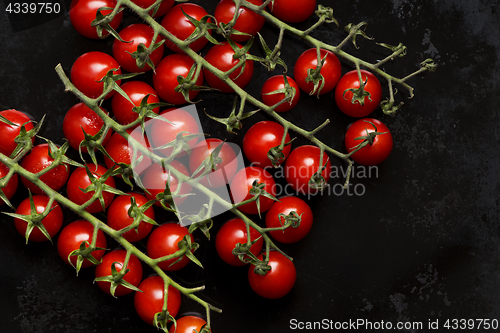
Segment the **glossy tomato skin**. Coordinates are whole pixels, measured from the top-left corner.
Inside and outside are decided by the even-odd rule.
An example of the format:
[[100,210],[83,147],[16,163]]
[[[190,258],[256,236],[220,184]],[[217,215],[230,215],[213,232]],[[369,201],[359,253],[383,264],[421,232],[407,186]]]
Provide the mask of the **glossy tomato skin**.
[[[252,198],[253,197],[250,193],[254,181],[265,184],[263,190],[274,196],[276,195],[276,185],[272,175],[266,170],[262,168],[254,166],[250,166],[237,172],[232,181],[230,187],[233,203],[239,203]],[[258,214],[258,210],[256,200],[238,207],[238,209],[247,214]],[[267,197],[261,195],[259,199],[260,201],[260,213],[267,211],[275,201]]]
[[[248,130],[245,134],[243,141],[243,150],[244,154],[251,163],[262,168],[268,168],[273,166],[267,155],[270,149],[280,145],[284,132],[284,127],[279,123],[272,121],[262,121],[255,124],[251,127]],[[291,145],[288,145],[283,148],[284,159],[279,162],[282,163],[288,156],[291,150]],[[290,137],[288,132],[285,139],[286,143],[290,141]]]
[[265,223],[267,228],[274,228],[281,227],[285,222],[284,218],[279,216],[279,214],[283,214],[287,216],[294,210],[301,219],[299,226],[295,228],[291,226],[282,231],[270,231],[269,233],[273,238],[282,243],[295,243],[302,239],[308,234],[312,227],[313,223],[313,213],[309,205],[303,200],[295,196],[288,196],[279,198],[279,201],[274,203],[273,204],[266,214]]
[[[41,221],[51,238],[51,239],[58,233],[62,226],[63,220],[63,212],[59,204],[54,201],[51,206],[52,211]],[[43,213],[46,207],[48,206],[50,198],[45,195],[34,195],[32,196],[35,207],[37,213]],[[26,197],[19,205],[16,210],[16,214],[25,215],[31,215],[31,208],[30,199]],[[42,233],[38,227],[35,227],[29,235],[28,241],[39,242],[48,241],[48,238]],[[20,235],[25,236],[26,231],[28,224],[27,222],[19,218],[15,218],[14,221],[16,229]]]
[[[146,277],[140,284],[138,288],[143,292],[135,292],[134,297],[134,303],[135,309],[140,318],[150,325],[153,325],[155,313],[162,312],[164,293],[164,282],[162,278],[157,275]],[[169,314],[175,317],[178,313],[181,303],[181,295],[179,290],[169,285],[168,290],[167,306]]]
[[[323,95],[332,91],[338,83],[341,77],[342,71],[341,64],[336,55],[332,52],[327,50],[321,49],[320,52],[321,59],[326,58],[321,69],[320,73],[323,77],[323,81],[321,79],[320,86],[324,81],[324,85],[319,92],[319,95]],[[302,53],[297,60],[294,67],[294,77],[301,90],[311,95],[314,89],[314,84],[311,82],[306,82],[306,77],[307,79],[309,69],[316,69],[318,63],[317,58],[317,52],[315,48],[311,48]],[[317,90],[314,94],[318,94]]]
[[[296,281],[296,268],[292,261],[291,261],[282,254],[276,251],[270,251],[269,256],[269,264],[272,268],[263,276],[254,272],[255,267],[252,263],[249,267],[248,276],[249,283],[252,289],[260,296],[269,299],[277,299],[283,297],[291,291]],[[258,257],[262,260],[262,254]]]
[[[72,24],[76,31],[85,37],[92,39],[99,39],[96,28],[91,26],[92,21],[96,19],[97,10],[102,7],[107,7],[114,8],[117,4],[115,0],[72,0],[70,5],[69,16]],[[123,12],[119,12],[109,24],[112,28],[116,30],[122,21]],[[102,10],[100,14],[106,15],[112,12],[112,10]],[[104,29],[101,35],[106,36],[110,34]]]
[[[182,93],[174,90],[179,84],[177,78],[178,76],[187,77],[191,68],[196,63],[189,56],[182,54],[172,54],[163,58],[157,67],[156,72],[153,76],[153,84],[160,97],[167,102],[176,105],[188,103]],[[191,90],[188,95],[190,100],[193,101],[195,97],[199,94],[199,91]],[[203,72],[201,72],[196,82],[197,87],[203,85]]]
[[[112,264],[119,273],[122,270],[126,255],[126,250],[113,250],[104,255],[100,264],[96,266],[95,273],[96,278],[108,276],[112,276]],[[143,274],[143,269],[140,260],[132,253],[126,268],[129,271],[124,275],[123,279],[136,287],[140,284]],[[121,285],[118,285],[114,292],[114,296],[118,297],[126,295],[134,291]],[[112,283],[103,281],[97,281],[96,284],[102,291],[111,296],[110,288]]]
[[[183,3],[174,6],[169,10],[162,20],[161,24],[165,29],[176,37],[181,40],[185,40],[194,32],[195,27],[183,13],[183,11],[188,15],[199,21],[205,16],[208,15],[207,11],[202,7],[193,3]],[[188,45],[193,51],[197,52],[201,50],[208,42],[207,38],[202,37]],[[167,40],[165,43],[170,50],[177,53],[184,53],[181,49],[173,43]],[[213,22],[210,18],[207,22]],[[211,30],[209,30],[210,34]]]
[[[169,333],[187,333],[200,332],[202,328],[207,322],[203,319],[199,317],[195,316],[183,316],[177,320],[177,326],[173,325],[169,328]],[[211,332],[211,330],[208,331]]]
[[353,93],[347,89],[357,89],[360,87],[360,83],[357,71],[353,70],[343,75],[339,82],[335,91],[335,100],[336,104],[343,113],[351,117],[359,118],[366,117],[376,109],[380,103],[382,98],[382,88],[380,82],[375,75],[365,70],[361,70],[362,79],[365,84],[364,90],[371,95],[368,97],[364,97],[364,103],[362,106],[357,100],[353,105],[352,101]]
[[[87,174],[85,167],[79,167],[73,171],[70,176],[67,183],[67,193],[68,199],[77,204],[81,205],[90,200],[94,193],[94,191],[84,192],[80,189],[85,189],[92,184]],[[88,167],[91,172],[96,178],[100,178],[108,170],[104,166],[92,164],[88,164]],[[84,209],[90,213],[95,213],[104,211],[100,202],[98,199]],[[102,194],[106,208],[110,205],[114,197],[114,193],[103,191]],[[104,184],[114,188],[115,184],[114,178],[111,176],[107,178]]]
[[[261,92],[261,99],[265,105],[272,106],[278,103],[285,98],[285,93],[273,93],[276,91],[281,90],[285,88],[285,84],[284,80],[283,75],[277,75],[267,79],[262,87]],[[278,113],[289,111],[294,108],[297,104],[300,98],[300,91],[299,87],[293,78],[287,76],[287,80],[290,86],[295,89],[295,94],[291,101],[292,102],[286,102],[273,109]]]
[[[351,156],[354,161],[362,165],[369,166],[377,165],[383,162],[391,153],[393,146],[393,140],[392,135],[387,126],[379,120],[372,118],[367,118],[358,120],[351,124],[347,130],[345,137],[345,144],[347,152],[354,150],[363,140],[358,138],[366,136],[368,133],[375,132],[384,133],[375,136],[372,144],[369,144],[362,148]],[[375,129],[373,125],[377,128]]]
[[[243,42],[249,40],[251,36],[255,36],[262,28],[265,22],[265,18],[258,14],[244,7],[240,7],[238,17],[234,26],[232,28],[238,31],[249,35],[242,35],[232,34],[231,39],[236,42]],[[235,3],[231,0],[221,0],[215,10],[214,16],[218,24],[223,23],[227,24],[232,20],[236,9]],[[263,4],[263,0],[250,0],[249,2],[255,5],[259,6]]]
[[[315,193],[319,190],[309,186],[309,181],[314,174],[319,171],[320,165],[320,149],[316,146],[308,145],[304,145],[296,148],[291,152],[286,161],[284,170],[287,183],[296,191],[303,194]],[[325,182],[328,182],[330,177],[331,162],[326,153],[324,153],[322,164],[326,165],[321,174],[324,178]]]
[[[123,125],[126,125],[133,122],[138,118],[139,114],[133,111],[134,106],[139,107],[142,101],[148,94],[147,103],[158,103],[160,100],[155,89],[148,84],[142,81],[128,81],[121,86],[121,87],[125,93],[129,96],[130,100],[134,103],[133,105],[125,98],[119,94],[114,95],[111,101],[111,109],[116,119],[116,121]],[[157,107],[151,110],[157,114],[161,108]]]
[[[154,18],[163,16],[171,9],[175,2],[175,0],[163,0],[160,5],[157,11],[153,16]],[[142,8],[147,8],[154,4],[156,0],[132,0],[132,2]],[[148,13],[152,16],[153,12],[154,11],[152,11]]]
[[[104,52],[96,51],[90,51],[78,57],[73,64],[70,72],[71,80],[75,87],[88,97],[91,98],[98,98],[103,92],[103,82],[99,82],[111,69],[115,75],[121,74],[121,70],[117,61],[112,57]],[[104,97],[107,98],[111,98],[115,93],[114,89]],[[116,84],[120,85],[122,80],[117,80]]]
[[[235,53],[231,46],[228,42],[222,42],[221,44],[212,46],[205,56],[205,60],[215,67],[224,72],[229,70],[239,63],[241,59],[234,59],[233,56]],[[253,75],[254,68],[254,64],[252,60],[246,60],[245,64],[233,72],[229,77],[233,82],[241,88],[244,88],[250,81]],[[205,79],[209,86],[217,89],[224,93],[232,93],[234,90],[228,85],[205,68],[203,68]],[[241,49],[242,45],[235,43]]]
[[275,0],[269,3],[268,7],[270,12],[275,16],[281,20],[288,23],[296,23],[304,21],[309,18],[313,14],[316,9],[316,0]]
[[[143,194],[130,192],[125,195],[121,195],[115,198],[108,208],[107,213],[107,224],[112,228],[116,230],[120,230],[129,226],[135,221],[129,214],[128,211],[131,206],[131,197],[134,197],[136,203],[139,208],[148,202],[147,198]],[[136,242],[145,238],[151,231],[154,225],[141,220],[136,232],[135,228],[122,234],[125,239],[130,242]],[[143,214],[154,220],[155,216],[154,209],[150,206]]]
[[[215,243],[217,252],[221,259],[228,264],[234,266],[243,266],[247,264],[243,262],[236,256],[232,253],[237,243],[243,244],[247,244],[247,230],[245,222],[239,218],[234,218],[223,224],[217,234]],[[258,240],[250,247],[250,252],[257,256],[261,251],[264,243],[263,239],[258,231],[252,227],[250,227],[250,237],[251,241]]]
[[[49,154],[50,149],[48,144],[41,144],[32,148],[32,150],[22,160],[20,165],[29,172],[33,173],[37,173],[50,166],[54,160]],[[66,183],[69,177],[69,165],[65,164],[62,164],[43,174],[39,179],[52,189],[56,191],[60,190]],[[44,194],[42,190],[27,179],[21,176],[21,180],[24,186],[30,190],[33,194]]]
[[[18,174],[14,173],[7,183],[5,187],[1,188],[0,189],[4,194],[9,201],[14,195],[17,190],[19,181]],[[0,179],[4,177],[9,173],[9,169],[7,166],[0,162]],[[6,203],[0,198],[0,206],[1,206]]]
[[[1,115],[18,126],[13,126],[3,122],[0,122],[0,142],[2,143],[0,146],[0,153],[1,153],[9,157],[14,151],[18,144],[14,140],[20,133],[20,131],[23,124],[26,130],[27,131],[31,130],[34,126],[30,119],[27,115],[22,112],[12,109],[0,111],[0,115]],[[33,144],[35,139],[33,136],[32,140]]]
[[[132,24],[126,27],[119,32],[120,36],[125,42],[115,39],[113,43],[113,49],[112,47],[113,56],[119,64],[121,68],[129,72],[138,73],[146,72],[152,69],[147,63],[141,68],[137,67],[136,59],[132,58],[131,54],[135,52],[141,42],[147,48],[153,43],[154,31],[150,26],[140,23],[135,24]],[[162,44],[149,55],[150,59],[156,67],[162,58],[164,53],[164,44]],[[163,39],[160,35],[154,43],[158,43]]]
[[[187,228],[177,223],[171,222],[161,225],[153,230],[150,235],[147,242],[147,253],[150,258],[154,259],[173,254],[179,250],[178,243],[182,241],[187,234],[191,238],[191,242],[195,242],[193,236],[189,233]],[[188,257],[184,255],[180,262],[174,263],[179,259],[176,258],[158,263],[158,267],[166,271],[176,271],[185,267],[191,261]]]
[[[57,243],[57,249],[60,256],[65,263],[70,264],[68,260],[69,254],[75,250],[79,249],[82,242],[88,242],[87,248],[92,241],[92,237],[94,229],[93,225],[89,222],[85,220],[77,220],[65,226],[60,232]],[[107,243],[106,238],[101,229],[97,232],[96,248],[106,248]],[[93,250],[92,255],[95,259],[100,260],[105,253],[105,250]],[[81,268],[85,268],[93,266],[93,263],[85,259],[82,264]],[[70,258],[72,266],[76,267],[77,256],[71,256]]]

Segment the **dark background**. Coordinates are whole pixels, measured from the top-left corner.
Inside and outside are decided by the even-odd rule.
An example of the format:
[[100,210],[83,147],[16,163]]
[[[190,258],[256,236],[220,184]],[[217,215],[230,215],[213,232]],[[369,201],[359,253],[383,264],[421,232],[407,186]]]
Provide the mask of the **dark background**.
[[[500,176],[499,88],[500,24],[499,1],[407,0],[377,1],[324,1],[317,2],[333,7],[340,26],[365,21],[369,24],[366,33],[381,42],[397,45],[401,41],[409,48],[406,56],[383,67],[393,75],[403,77],[415,70],[423,59],[433,57],[439,66],[437,72],[417,76],[408,82],[415,88],[415,98],[397,94],[406,104],[395,118],[384,116],[379,109],[372,115],[387,123],[393,135],[396,144],[389,159],[379,166],[377,176],[353,179],[353,184],[363,184],[367,192],[363,196],[335,195],[314,197],[310,202],[315,215],[314,225],[309,235],[299,243],[281,247],[293,257],[298,273],[295,288],[284,298],[273,301],[262,299],[251,291],[246,278],[247,268],[233,268],[224,264],[215,253],[214,243],[197,236],[202,245],[197,255],[205,266],[203,271],[192,264],[172,277],[188,286],[207,286],[200,296],[223,309],[223,314],[212,314],[213,332],[290,332],[290,319],[305,321],[365,319],[380,322],[415,321],[425,323],[439,319],[442,325],[447,319],[500,319],[500,246],[499,210]],[[15,230],[11,219],[3,215],[0,236],[0,315],[2,332],[156,332],[135,314],[132,295],[114,299],[100,291],[93,283],[93,269],[83,270],[77,278],[73,269],[60,260],[54,245],[32,243],[27,246]],[[112,40],[92,41],[81,36],[72,28],[67,12],[69,2],[61,2],[64,13],[48,16],[33,14],[9,15],[4,11],[6,2],[0,4],[0,109],[13,108],[27,112],[38,120],[45,113],[46,121],[42,135],[62,143],[62,121],[65,113],[77,100],[65,92],[53,68],[60,62],[68,75],[74,59],[92,49],[111,53]],[[318,136],[336,149],[343,150],[342,136],[352,119],[341,114],[334,105],[332,93],[319,99],[303,95],[300,104],[285,117],[309,130],[330,118],[332,124]],[[229,115],[233,95],[203,93],[198,108],[216,116]],[[358,39],[359,51],[350,46],[345,49],[372,62],[388,54],[370,41]],[[283,56],[292,74],[294,60],[309,46],[292,37],[285,37]],[[245,130],[236,135],[226,135],[223,126],[203,118],[205,132],[240,144]],[[337,44],[346,34],[331,24],[320,28],[313,35],[331,44]],[[254,79],[247,89],[256,96],[269,74],[257,63]],[[180,314],[204,311],[202,307],[184,299]],[[270,45],[277,39],[277,30],[267,24],[262,32]],[[209,13],[213,13],[218,1],[201,1]],[[245,124],[245,128],[267,117],[259,113]],[[126,13],[124,25],[136,21],[132,15]],[[228,215],[216,219],[214,233]],[[27,194],[20,189],[14,202]],[[306,29],[312,20],[296,26]],[[344,181],[339,178],[330,180],[332,185]],[[76,217],[66,214],[66,223]],[[308,143],[299,138],[295,145]],[[352,68],[344,63],[344,72]]]

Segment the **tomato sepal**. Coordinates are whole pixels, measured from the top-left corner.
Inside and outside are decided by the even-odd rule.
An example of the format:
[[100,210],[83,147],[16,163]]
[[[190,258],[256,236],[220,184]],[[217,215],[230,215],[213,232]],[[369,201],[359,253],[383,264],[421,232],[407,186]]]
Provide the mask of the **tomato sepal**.
[[27,131],[25,127],[26,123],[21,125],[20,132],[14,141],[17,145],[13,152],[11,153],[10,158],[15,159],[19,159],[27,153],[33,146],[33,142],[34,138],[40,130],[45,118],[44,114],[40,121],[31,129]]
[[252,111],[243,112],[244,108],[244,103],[240,103],[240,108],[238,114],[236,114],[237,102],[237,98],[235,98],[231,112],[228,118],[221,118],[213,116],[204,111],[207,116],[211,119],[220,123],[227,126],[226,127],[227,132],[233,134],[237,134],[233,130],[235,129],[240,130],[243,126],[241,120],[248,118],[257,113],[260,109]]
[[98,277],[94,279],[93,283],[100,282],[110,282],[110,295],[116,298],[115,293],[117,286],[122,286],[125,288],[130,289],[137,292],[143,292],[139,288],[125,280],[124,277],[131,269],[125,268],[118,272],[115,266],[116,263],[121,264],[121,263],[116,261],[111,264],[111,275]]
[[[69,253],[67,258],[70,265],[76,269],[77,276],[82,267],[82,265],[85,259],[92,263],[92,264],[96,265],[100,264],[102,260],[96,259],[92,254],[93,251],[103,250],[105,251],[109,249],[98,247],[92,247],[88,241],[82,241],[79,248]],[[76,262],[76,266],[72,264],[71,257],[73,256],[77,256]]]
[[116,13],[111,12],[105,15],[100,12],[103,10],[115,10],[111,7],[102,7],[97,10],[96,14],[96,18],[91,22],[91,26],[96,28],[97,35],[99,39],[103,39],[110,35],[104,35],[102,31],[107,31],[111,35],[120,41],[125,42],[116,31],[110,24],[116,15],[125,9],[120,7]]
[[363,37],[364,38],[369,40],[373,40],[375,38],[370,37],[364,32],[363,28],[366,28],[367,22],[360,22],[360,23],[356,25],[352,23],[350,23],[344,27],[345,31],[351,35],[352,42],[355,47],[355,48],[359,49],[359,48],[356,43],[356,38],[358,35]]
[[[83,193],[86,193],[94,191],[93,197],[97,196],[97,197],[101,204],[103,210],[104,212],[106,208],[106,204],[105,200],[103,196],[103,192],[108,192],[117,195],[128,195],[120,190],[112,186],[105,184],[106,180],[110,177],[113,172],[113,169],[108,169],[102,176],[98,178],[94,176],[94,175],[90,170],[86,163],[85,167],[87,175],[91,183],[92,184],[85,188],[86,189],[80,188]],[[83,205],[86,206],[90,201],[90,203],[94,201],[92,197],[91,199]]]

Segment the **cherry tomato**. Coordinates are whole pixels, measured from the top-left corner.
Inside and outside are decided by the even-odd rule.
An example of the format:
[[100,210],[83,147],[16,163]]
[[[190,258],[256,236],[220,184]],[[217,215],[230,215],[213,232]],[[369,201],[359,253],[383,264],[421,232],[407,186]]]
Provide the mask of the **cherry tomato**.
[[[189,56],[182,54],[171,54],[162,59],[162,60],[157,67],[154,75],[153,73],[153,84],[160,97],[167,102],[173,104],[183,104],[188,103],[181,92],[174,91],[179,84],[178,79],[179,76],[186,78],[195,62]],[[191,102],[200,92],[195,90],[190,90],[188,95]],[[201,72],[195,84],[198,86],[203,86],[203,72]]]
[[353,99],[353,92],[348,89],[356,89],[360,88],[360,83],[357,71],[353,70],[343,75],[339,82],[335,91],[335,100],[336,104],[342,112],[349,116],[357,118],[366,117],[375,110],[380,103],[382,98],[382,88],[380,83],[376,76],[365,70],[361,70],[361,74],[364,85],[364,91],[370,94],[369,96],[365,96],[361,104],[359,100]]
[[[119,32],[120,36],[125,42],[115,39],[113,43],[113,49],[112,47],[113,56],[119,64],[121,68],[129,72],[139,73],[148,71],[152,69],[147,63],[142,68],[138,68],[136,60],[131,55],[138,50],[138,46],[142,43],[144,47],[148,48],[151,44],[153,42],[154,32],[153,28],[145,24],[138,23],[136,24],[132,24],[126,27]],[[164,44],[162,44],[148,56],[154,65],[156,67],[162,58],[164,51]],[[155,44],[164,39],[160,36],[156,39]]]
[[[24,157],[20,164],[23,168],[32,173],[37,173],[49,167],[53,163],[54,159],[49,155],[50,149],[48,144],[41,144],[32,148],[29,154]],[[65,185],[69,175],[69,165],[65,164],[61,164],[40,176],[39,179],[52,189],[56,191],[60,190]],[[43,194],[44,192],[27,179],[21,176],[21,180],[24,186],[30,190],[33,194]]]
[[[79,167],[72,172],[67,183],[67,195],[68,199],[77,204],[82,205],[92,198],[95,191],[90,191],[86,193],[83,190],[92,185],[91,181],[89,178],[85,167]],[[108,170],[104,166],[92,164],[88,164],[88,167],[92,174],[98,179]],[[98,199],[84,209],[90,213],[95,213],[103,211],[103,208],[99,199]],[[106,209],[110,205],[114,197],[114,194],[103,190],[102,195]],[[109,186],[115,188],[115,183],[114,178],[111,176],[106,179],[107,180],[103,183]]]
[[345,137],[345,145],[348,153],[355,150],[358,145],[365,140],[362,138],[369,136],[369,133],[381,133],[374,137],[372,142],[362,148],[351,156],[354,161],[362,165],[369,166],[377,165],[383,162],[391,153],[393,145],[393,139],[391,133],[385,124],[376,119],[370,118],[366,118],[358,120],[351,124],[347,130]]
[[[166,30],[179,39],[184,41],[195,31],[195,27],[184,14],[184,13],[196,20],[200,21],[204,16],[208,15],[207,11],[202,7],[193,3],[184,3],[173,6],[167,13],[162,20],[161,24]],[[202,37],[189,44],[189,47],[196,52],[200,51],[208,42],[207,38]],[[184,53],[181,49],[173,43],[167,40],[165,43],[168,48],[174,52],[179,53]],[[207,22],[213,22],[210,18]],[[212,33],[210,29],[208,33]]]
[[[247,228],[245,222],[239,218],[233,218],[225,223],[220,229],[217,234],[215,243],[217,252],[223,261],[233,266],[243,266],[247,263],[245,263],[232,253],[238,243],[243,245],[247,243]],[[252,227],[250,227],[250,237],[251,241],[258,240],[250,247],[250,252],[256,256],[261,252],[264,243],[263,239],[258,231]]]
[[[114,75],[122,74],[117,61],[114,58],[107,54],[99,51],[92,51],[82,55],[76,59],[72,66],[70,75],[71,80],[75,87],[88,97],[91,98],[98,98],[103,92],[103,82],[100,82],[107,73],[112,70]],[[113,90],[104,97],[109,98],[116,92]],[[121,80],[117,80],[115,83],[120,86]]]
[[[72,222],[63,228],[58,236],[57,247],[58,252],[63,261],[72,265],[75,267],[77,262],[77,256],[71,256],[69,262],[68,257],[74,250],[78,250],[82,242],[86,242],[86,248],[92,243],[92,237],[94,230],[94,226],[89,222],[85,220],[78,220],[73,222]],[[106,248],[107,243],[106,238],[102,230],[97,231],[96,248]],[[104,254],[106,250],[94,250],[91,254],[96,260],[100,260]],[[81,268],[85,268],[93,266],[93,263],[86,259],[82,263]]]
[[[159,103],[160,100],[156,91],[148,84],[142,81],[129,81],[120,86],[129,97],[133,104],[120,94],[115,94],[111,101],[111,108],[116,119],[121,124],[126,125],[133,122],[138,118],[139,114],[132,109],[141,105],[141,102],[148,94],[147,103]],[[158,114],[160,107],[152,108],[152,111]]]
[[[341,77],[342,72],[341,63],[333,52],[327,50],[321,49],[320,52],[321,59],[325,59],[320,71],[320,75],[322,76],[315,94],[323,95],[332,91],[338,83]],[[318,64],[316,48],[311,48],[302,53],[297,60],[294,67],[294,77],[300,89],[309,94],[313,94],[314,88],[314,82],[306,82],[306,77],[307,79],[309,69],[315,70]]]
[[[267,79],[262,87],[261,92],[261,98],[264,103],[269,106],[275,105],[281,101],[285,98],[285,94],[280,92],[279,94],[274,92],[285,89],[285,84],[284,80],[283,75],[277,75]],[[273,109],[278,112],[285,112],[290,110],[296,106],[300,98],[300,89],[295,80],[287,76],[287,80],[290,86],[295,89],[295,94],[291,101],[284,103]]]
[[[271,148],[279,146],[281,142],[284,132],[284,128],[281,124],[271,121],[262,121],[253,125],[245,134],[243,141],[243,151],[248,160],[253,164],[262,168],[272,167],[271,161],[268,157],[268,153]],[[291,145],[287,145],[283,149],[284,158],[279,161],[279,164],[285,160],[289,154],[291,149]],[[287,132],[285,140],[286,143],[291,141],[289,134]]]
[[[233,56],[235,53],[231,46],[228,42],[222,42],[221,44],[212,46],[205,56],[206,61],[215,67],[224,72],[229,70],[239,63],[241,59],[234,59]],[[246,60],[246,63],[229,75],[229,78],[237,85],[241,88],[244,88],[250,81],[253,75],[254,65],[252,60]],[[205,79],[209,86],[217,89],[225,93],[232,93],[233,89],[228,85],[205,68],[203,68]],[[236,44],[241,50],[242,46],[237,43]]]
[[[188,333],[201,332],[202,327],[208,323],[203,319],[196,316],[183,316],[177,320],[176,326],[172,325],[169,330],[169,333]],[[211,330],[208,331],[211,332]]]
[[[66,114],[63,121],[63,133],[66,139],[68,140],[71,147],[76,150],[80,150],[80,144],[85,138],[84,132],[93,136],[97,134],[105,124],[103,120],[91,109],[83,103],[78,103],[71,107]],[[111,131],[108,130],[103,141],[103,145],[105,145],[111,136]],[[81,147],[81,152],[88,152],[87,147]]]
[[[296,278],[296,268],[292,261],[291,261],[282,254],[276,251],[270,251],[269,256],[269,264],[272,268],[263,276],[254,272],[255,267],[252,263],[249,267],[248,276],[249,283],[252,289],[260,296],[269,299],[277,299],[282,297],[289,293],[295,284]],[[258,258],[262,260],[263,256],[261,254]]]
[[[136,204],[139,208],[148,202],[147,198],[143,194],[129,192],[126,196],[122,195],[115,198],[108,208],[107,213],[107,224],[112,228],[116,230],[120,230],[129,226],[134,222],[134,218],[129,215],[129,209],[131,206],[131,196],[135,199]],[[121,235],[129,242],[135,242],[143,239],[150,233],[153,227],[153,224],[143,221],[141,221],[137,229],[129,230]],[[153,220],[155,219],[154,209],[150,206],[143,214]]]
[[[30,119],[27,115],[22,112],[15,110],[11,109],[9,110],[0,111],[0,115],[4,117],[13,123],[18,125],[16,126],[10,125],[4,122],[0,121],[0,153],[1,153],[9,157],[14,151],[18,144],[14,141],[19,134],[23,124],[26,131],[32,130],[34,126]],[[32,140],[33,144],[35,139],[33,136]]]
[[[62,226],[63,220],[63,212],[58,203],[54,201],[51,206],[51,210],[49,213],[41,222],[49,235],[52,238],[58,233]],[[43,213],[49,203],[50,198],[45,195],[32,195],[34,206],[37,213]],[[30,199],[26,197],[19,205],[16,210],[16,214],[23,215],[31,215],[31,206]],[[48,241],[48,239],[37,226],[31,232],[27,241],[40,242]],[[15,226],[20,235],[25,236],[28,225],[29,223],[19,218],[14,219]]]
[[289,155],[285,164],[285,177],[288,184],[296,191],[303,194],[315,193],[319,190],[309,183],[312,176],[318,172],[321,166],[326,166],[321,173],[326,183],[330,177],[331,162],[326,153],[323,153],[322,165],[320,165],[320,150],[318,147],[310,145],[304,145],[296,148]]
[[[241,42],[249,40],[251,36],[255,36],[262,28],[265,22],[265,18],[258,14],[242,6],[239,9],[238,17],[233,28],[234,29],[240,32],[248,34],[249,35],[242,35],[232,34],[231,39],[236,42]],[[223,23],[228,24],[234,17],[236,8],[235,3],[231,0],[221,0],[215,10],[214,16],[218,24]],[[263,0],[250,0],[249,2],[255,5],[259,6],[263,4]]]
[[296,23],[304,21],[312,15],[316,9],[316,0],[274,0],[269,3],[268,7],[271,13],[278,18],[283,21],[289,23]]
[[[121,271],[123,267],[127,251],[125,250],[113,250],[104,255],[100,264],[96,266],[95,273],[96,278],[104,277],[113,275],[111,267],[114,266],[117,272]],[[131,254],[126,268],[128,271],[123,277],[122,279],[136,287],[140,284],[143,274],[143,269],[140,260],[133,254]],[[126,295],[134,291],[132,289],[119,285],[114,292],[114,296],[118,297]],[[104,293],[111,295],[110,288],[112,283],[104,281],[97,281],[96,284]]]
[[[165,223],[154,229],[149,236],[146,247],[147,247],[147,254],[150,258],[154,259],[173,254],[180,249],[178,243],[182,241],[188,234],[191,239],[191,242],[194,242],[194,238],[189,232],[187,228],[177,223],[172,222],[170,223]],[[176,271],[185,267],[190,261],[188,257],[184,255],[180,261],[176,263],[179,258],[175,258],[158,263],[158,267],[166,271]]]
[[274,228],[281,227],[285,222],[285,218],[279,215],[288,216],[291,212],[295,211],[298,217],[300,215],[300,223],[298,227],[290,226],[284,230],[270,231],[269,234],[278,241],[284,243],[294,243],[304,238],[309,232],[313,223],[313,214],[311,209],[305,201],[295,196],[287,196],[279,199],[280,201],[272,203],[273,204],[266,214],[265,221],[267,228]]
[[[1,188],[0,189],[8,200],[10,200],[14,195],[17,190],[19,179],[18,181],[18,176],[15,172],[5,186]],[[0,162],[0,179],[1,179],[6,176],[9,172],[9,168],[7,166]],[[4,204],[6,204],[5,203],[1,197],[0,199],[0,206]]]
[[[91,24],[96,18],[97,10],[102,7],[114,8],[117,4],[115,0],[72,0],[70,5],[69,14],[70,20],[76,31],[85,37],[92,39],[98,39],[99,37],[97,33],[96,27],[92,27]],[[112,28],[116,30],[122,21],[123,12],[119,12],[109,24]],[[102,10],[100,14],[106,15],[112,12],[112,10]],[[102,36],[106,36],[110,33],[103,29]]]
[[[135,310],[142,320],[151,325],[153,325],[155,314],[162,312],[164,301],[164,290],[165,288],[163,279],[157,275],[146,277],[138,287],[142,292],[135,292],[134,297],[134,302]],[[167,302],[167,306],[169,314],[175,317],[179,310],[181,302],[181,295],[179,290],[169,285],[168,287]]]
[[[259,184],[263,183],[264,187],[263,190],[274,196],[276,195],[276,184],[271,174],[266,170],[255,166],[251,166],[237,172],[230,185],[231,194],[234,203],[239,203],[252,198],[250,191],[255,180]],[[259,211],[257,207],[256,201],[253,201],[238,207],[238,209],[247,214],[258,214]],[[264,212],[268,210],[274,201],[273,199],[260,195],[259,202],[260,200],[260,213]]]
[[[158,10],[157,11],[153,16],[154,17],[160,17],[164,15],[171,9],[175,2],[175,0],[163,0],[159,6]],[[147,8],[154,4],[156,0],[132,0],[132,2],[142,8]],[[153,14],[153,10],[152,10],[148,13],[151,15]]]

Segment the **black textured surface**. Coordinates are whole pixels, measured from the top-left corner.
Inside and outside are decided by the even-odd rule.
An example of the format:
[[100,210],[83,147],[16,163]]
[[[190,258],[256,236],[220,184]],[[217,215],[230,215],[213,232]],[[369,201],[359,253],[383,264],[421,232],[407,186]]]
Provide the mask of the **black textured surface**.
[[[290,332],[290,320],[319,321],[326,319],[342,322],[359,319],[380,322],[414,321],[423,323],[425,333],[428,321],[454,319],[500,319],[500,214],[499,95],[500,17],[498,1],[410,0],[375,1],[318,1],[333,8],[341,25],[368,21],[367,33],[378,41],[393,44],[403,42],[408,48],[407,56],[385,66],[387,71],[401,77],[413,71],[422,60],[432,56],[440,66],[436,73],[417,76],[408,82],[415,88],[415,99],[405,99],[405,105],[395,118],[383,116],[379,110],[373,115],[389,125],[396,143],[392,154],[371,178],[354,178],[352,184],[363,184],[367,192],[363,196],[335,195],[316,197],[311,200],[315,218],[313,229],[306,239],[292,246],[282,246],[294,259],[298,274],[297,282],[291,293],[278,301],[262,300],[249,289],[245,268],[231,268],[222,263],[216,254],[213,242],[202,241],[198,255],[206,269],[200,270],[191,265],[175,277],[187,285],[205,284],[206,290],[199,295],[224,310],[212,316],[214,332]],[[11,219],[3,216],[0,235],[1,332],[153,332],[157,330],[144,324],[134,312],[132,295],[113,300],[92,284],[93,269],[82,271],[78,278],[72,269],[61,261],[55,248],[47,244],[26,244],[16,231]],[[4,1],[0,6],[0,109],[13,108],[25,111],[38,119],[45,113],[46,119],[43,135],[58,142],[62,140],[61,124],[65,113],[77,100],[65,92],[53,68],[60,62],[68,74],[72,63],[80,54],[92,50],[110,51],[111,41],[92,41],[78,35],[69,22],[67,2],[63,4],[64,14],[47,20],[43,17],[35,27],[32,18],[22,17],[13,21],[5,12]],[[310,130],[329,117],[333,123],[318,136],[334,147],[342,150],[342,136],[351,119],[341,114],[333,105],[333,99],[330,93],[319,100],[304,95],[298,107],[285,116]],[[232,95],[203,94],[199,107],[216,116],[228,115],[232,103]],[[292,70],[294,60],[308,46],[294,38],[286,37],[283,56]],[[385,55],[370,42],[359,40],[360,50],[348,49],[370,60],[381,59]],[[343,30],[330,26],[321,28],[313,35],[330,43],[338,43],[344,36]],[[243,134],[225,136],[222,126],[204,120],[204,131],[240,144]],[[257,94],[268,73],[258,64],[249,90]],[[264,32],[270,44],[278,37],[276,29],[266,25]],[[181,312],[202,311],[195,303],[184,301]],[[207,11],[213,13],[217,1],[204,1]],[[264,119],[265,115],[257,115],[245,125]],[[332,185],[341,182],[340,178],[331,180]],[[470,332],[488,332],[482,328]],[[26,194],[20,189],[18,199]],[[67,213],[66,221],[75,217]],[[298,26],[307,27],[310,21]]]

